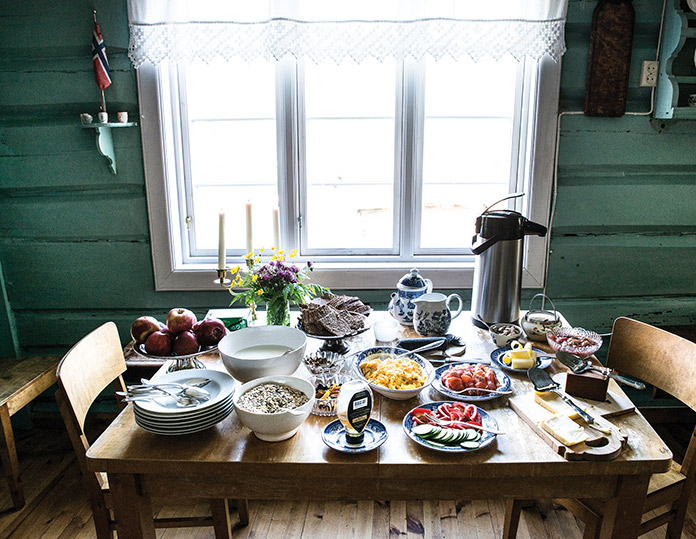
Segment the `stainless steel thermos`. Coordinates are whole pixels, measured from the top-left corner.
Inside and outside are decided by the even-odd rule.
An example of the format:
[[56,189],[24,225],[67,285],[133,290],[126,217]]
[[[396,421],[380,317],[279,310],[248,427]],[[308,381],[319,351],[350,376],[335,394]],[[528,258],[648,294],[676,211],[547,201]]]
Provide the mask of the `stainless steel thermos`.
[[472,251],[476,255],[471,309],[473,324],[483,328],[496,323],[518,323],[520,318],[520,306],[524,236],[529,235],[545,236],[547,227],[529,220],[516,211],[508,210],[496,210],[483,212],[476,220],[475,235],[473,239]]

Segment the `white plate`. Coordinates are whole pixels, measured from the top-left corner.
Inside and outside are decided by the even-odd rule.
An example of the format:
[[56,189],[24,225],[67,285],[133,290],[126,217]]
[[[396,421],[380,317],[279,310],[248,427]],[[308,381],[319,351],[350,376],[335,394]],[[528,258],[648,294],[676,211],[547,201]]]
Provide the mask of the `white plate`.
[[187,426],[183,426],[179,428],[162,427],[158,425],[154,425],[144,422],[137,417],[135,418],[136,424],[145,430],[156,434],[171,435],[179,435],[188,434],[201,431],[211,427],[222,421],[231,414],[233,407],[223,413],[202,422]]
[[197,412],[209,408],[213,408],[235,391],[236,381],[229,374],[214,370],[206,369],[186,369],[159,376],[153,381],[159,383],[173,382],[185,384],[189,380],[196,378],[207,378],[212,381],[203,388],[211,395],[209,399],[196,406],[184,407],[177,406],[176,401],[173,397],[160,398],[154,401],[140,401],[133,403],[141,409],[156,414],[168,416],[173,415],[193,415]]
[[173,420],[170,418],[154,418],[143,415],[136,411],[135,414],[136,419],[142,423],[164,429],[169,428],[182,428],[195,425],[199,423],[203,423],[227,413],[234,407],[232,402],[230,401],[227,405],[215,410],[211,413],[204,416],[193,418],[180,418]]
[[147,430],[156,430],[162,432],[183,432],[191,430],[197,430],[202,426],[214,424],[226,418],[233,410],[234,406],[220,410],[211,416],[199,421],[189,421],[178,424],[163,424],[138,416],[135,417],[135,422],[143,428]]
[[[202,409],[197,407],[191,412],[183,414],[165,414],[153,413],[140,407],[140,402],[137,402],[134,411],[138,416],[145,417],[153,421],[170,422],[178,422],[184,420],[199,420],[204,418],[209,415],[216,413],[220,409],[227,407],[232,403],[233,394],[221,401],[215,406]],[[188,408],[181,408],[185,410]]]
[[696,12],[696,0],[687,0],[687,4],[689,8],[692,12]]

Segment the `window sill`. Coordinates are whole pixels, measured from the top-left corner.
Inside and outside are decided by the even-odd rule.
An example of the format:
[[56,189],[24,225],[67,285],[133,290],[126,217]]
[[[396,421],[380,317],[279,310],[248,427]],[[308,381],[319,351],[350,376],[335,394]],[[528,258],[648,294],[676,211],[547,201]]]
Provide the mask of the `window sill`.
[[[342,290],[359,289],[363,290],[380,289],[395,289],[397,282],[415,265],[376,263],[322,263],[316,265],[311,275],[311,282],[333,289]],[[156,289],[162,291],[185,290],[218,290],[220,285],[214,282],[217,277],[216,270],[209,265],[191,265],[186,268],[159,274],[155,271]],[[474,262],[443,263],[436,262],[416,264],[423,276],[431,280],[436,290],[451,289],[467,289],[473,286]],[[536,279],[526,267],[523,273],[523,287],[541,287],[540,280]]]

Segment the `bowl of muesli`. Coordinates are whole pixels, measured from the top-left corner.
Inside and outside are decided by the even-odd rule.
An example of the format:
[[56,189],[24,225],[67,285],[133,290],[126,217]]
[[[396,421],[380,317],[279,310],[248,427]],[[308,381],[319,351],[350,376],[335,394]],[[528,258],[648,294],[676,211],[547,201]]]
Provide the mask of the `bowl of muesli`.
[[255,436],[264,441],[280,441],[292,437],[307,418],[312,410],[315,398],[315,389],[312,383],[302,378],[291,376],[269,376],[253,380],[242,385],[234,397],[233,401],[236,412],[242,424],[253,432]]

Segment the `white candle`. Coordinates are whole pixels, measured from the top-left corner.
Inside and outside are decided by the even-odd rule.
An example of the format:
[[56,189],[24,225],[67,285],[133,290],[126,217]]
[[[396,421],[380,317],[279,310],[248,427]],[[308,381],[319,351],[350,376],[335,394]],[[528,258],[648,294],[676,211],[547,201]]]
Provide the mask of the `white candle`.
[[252,238],[252,210],[251,203],[249,200],[246,204],[246,243],[247,253],[251,253],[253,251]]
[[280,250],[280,235],[279,228],[280,230],[279,217],[279,210],[276,206],[272,209],[273,227],[273,233],[274,245],[276,250]]
[[218,258],[218,269],[225,269],[225,253],[225,213],[222,211],[220,211],[219,216],[219,235]]

